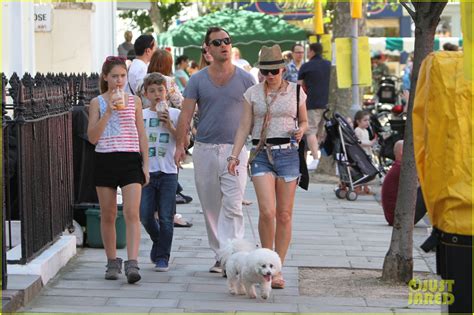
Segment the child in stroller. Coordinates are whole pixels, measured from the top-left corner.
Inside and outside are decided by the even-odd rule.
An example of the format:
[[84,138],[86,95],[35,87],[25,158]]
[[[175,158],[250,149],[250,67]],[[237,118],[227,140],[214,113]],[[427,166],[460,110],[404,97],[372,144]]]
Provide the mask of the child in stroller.
[[323,146],[328,155],[332,154],[336,162],[340,179],[340,183],[335,192],[336,196],[341,199],[346,199],[352,201],[356,200],[358,196],[356,188],[361,186],[373,180],[379,172],[361,146],[359,141],[353,129],[339,113],[335,112],[332,118],[327,117],[328,110],[323,115],[325,122],[325,128],[327,133],[327,137]]

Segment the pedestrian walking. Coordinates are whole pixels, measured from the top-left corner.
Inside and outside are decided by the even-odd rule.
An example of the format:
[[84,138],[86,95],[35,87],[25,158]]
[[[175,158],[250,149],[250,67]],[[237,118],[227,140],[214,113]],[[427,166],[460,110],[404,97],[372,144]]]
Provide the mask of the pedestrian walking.
[[175,64],[175,74],[174,74],[176,82],[181,93],[183,92],[189,79],[189,74],[186,72],[189,64],[189,59],[187,56],[183,55],[177,58]]
[[302,66],[298,73],[298,83],[302,85],[307,94],[306,106],[308,117],[308,129],[306,133],[306,140],[313,159],[308,166],[308,170],[316,170],[318,166],[320,154],[319,149],[319,143],[322,139],[323,133],[323,114],[328,106],[331,66],[331,62],[322,58],[323,46],[319,43],[314,43],[309,46],[308,56],[310,60]]
[[[306,98],[305,92],[300,90],[299,105],[297,101],[297,85],[282,79],[285,65],[279,45],[271,47],[262,46],[257,66],[265,78],[264,82],[249,88],[244,95],[244,109],[231,153],[228,157],[228,172],[237,177],[245,176],[244,172],[237,169],[246,163],[240,159],[239,155],[248,135],[251,134],[253,146],[249,159],[250,173],[256,192],[259,208],[259,218],[258,229],[261,242],[264,248],[274,249],[279,255],[283,264],[290,244],[292,231],[292,216],[295,192],[300,174],[298,148],[297,142],[301,140],[307,127],[307,117],[305,104]],[[272,279],[272,288],[284,288],[285,282],[281,273]]]
[[[176,209],[176,200],[175,195],[178,183],[178,171],[174,162],[176,127],[180,110],[168,106],[166,77],[158,73],[151,73],[144,78],[144,95],[150,100],[150,107],[143,110],[143,116],[148,142],[148,148],[150,181],[149,185],[143,187],[140,208],[140,218],[142,223],[153,242],[150,258],[155,265],[155,271],[168,272],[173,235],[174,217]],[[158,218],[155,217],[155,212],[158,212]]]
[[138,97],[122,92],[127,80],[127,70],[124,58],[112,56],[105,59],[100,77],[100,89],[102,94],[92,100],[89,109],[88,137],[90,142],[95,145],[94,179],[100,206],[101,223],[101,233],[107,258],[106,280],[116,280],[121,272],[123,259],[116,257],[116,235],[115,222],[117,214],[117,186],[121,187],[123,200],[123,210],[126,226],[126,239],[128,260],[124,264],[125,274],[129,283],[135,283],[141,279],[137,261],[140,239],[140,232],[139,209],[142,185],[146,185],[149,181],[148,164],[148,147],[143,122],[141,101]]
[[133,50],[134,48],[134,44],[131,42],[133,38],[133,35],[131,31],[126,31],[124,34],[125,41],[118,46],[117,51],[118,49],[118,54],[119,56],[127,58],[128,56],[129,51]]
[[[167,94],[167,99],[172,107],[180,109],[183,99],[184,99],[180,90],[172,74],[173,60],[171,53],[163,49],[157,49],[152,55],[146,72],[149,74],[154,72],[159,73],[164,76],[166,80]],[[142,95],[144,94],[143,85],[140,85],[140,92]],[[147,98],[146,102],[148,107],[149,103]]]
[[205,218],[209,244],[215,254],[216,262],[211,268],[209,272],[222,272],[219,253],[221,246],[231,239],[241,239],[244,235],[244,220],[242,210],[243,195],[246,184],[246,177],[245,166],[247,158],[247,153],[244,147],[237,155],[242,162],[239,167],[242,175],[238,177],[228,174],[226,158],[230,155],[235,135],[243,109],[243,95],[246,90],[255,83],[251,75],[247,72],[233,65],[231,59],[232,42],[229,33],[220,27],[212,27],[207,30],[205,38],[206,52],[212,56],[213,60],[211,64],[191,77],[184,91],[184,99],[178,126],[178,132],[175,162],[179,166],[186,156],[187,138],[190,128],[190,123],[197,104],[199,109],[198,114],[199,122],[193,152],[193,157],[196,187]]
[[287,63],[286,68],[286,70],[283,75],[283,79],[292,82],[296,83],[298,79],[298,72],[302,66],[303,65],[304,57],[305,50],[303,45],[299,44],[294,44],[291,50],[292,54],[291,53],[292,59]]
[[153,54],[157,47],[156,42],[152,35],[140,35],[136,40],[134,44],[135,57],[132,62],[128,69],[128,80],[125,87],[125,91],[130,94],[136,95],[139,88],[142,83],[145,76],[147,72],[147,68]]
[[[169,51],[161,49],[157,49],[152,56],[147,71],[149,73],[158,73],[164,76],[166,80],[167,95],[167,99],[172,107],[180,109],[184,98],[175,80],[172,76],[173,58]],[[176,204],[185,204],[190,203],[193,199],[192,197],[182,193],[183,188],[178,181],[176,193]],[[192,224],[183,219],[181,214],[175,214],[175,227],[190,227]],[[146,103],[148,108],[149,103],[148,99],[145,97],[144,103]],[[143,86],[141,86],[140,90],[142,94],[144,93]]]

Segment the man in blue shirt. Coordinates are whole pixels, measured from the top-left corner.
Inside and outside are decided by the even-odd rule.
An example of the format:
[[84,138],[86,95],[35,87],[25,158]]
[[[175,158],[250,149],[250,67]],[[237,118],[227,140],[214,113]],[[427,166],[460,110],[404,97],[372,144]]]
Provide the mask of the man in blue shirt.
[[287,64],[286,69],[286,70],[283,75],[283,79],[288,81],[291,82],[296,83],[298,79],[298,72],[300,69],[303,63],[304,55],[304,47],[300,44],[294,44],[291,50],[292,52],[292,57],[293,59]]
[[307,98],[306,102],[308,115],[308,123],[309,127],[306,133],[307,143],[313,157],[313,161],[308,166],[308,170],[315,170],[319,163],[319,141],[321,138],[323,127],[322,115],[326,108],[327,110],[331,67],[331,62],[322,58],[323,46],[319,43],[314,43],[309,46],[308,56],[310,59],[307,63],[303,64],[298,74],[298,83],[302,85],[307,94]]

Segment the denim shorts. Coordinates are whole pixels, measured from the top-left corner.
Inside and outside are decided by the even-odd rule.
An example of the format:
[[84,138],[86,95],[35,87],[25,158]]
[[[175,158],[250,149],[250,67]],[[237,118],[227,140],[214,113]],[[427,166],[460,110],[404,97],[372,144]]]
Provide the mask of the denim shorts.
[[[299,162],[298,147],[292,148],[271,150],[273,161],[273,165],[268,158],[267,152],[264,148],[259,152],[252,162],[250,168],[251,177],[258,176],[262,176],[269,173],[274,175],[277,178],[282,178],[286,182],[290,182],[299,178],[300,177]],[[256,150],[252,149],[252,153]]]

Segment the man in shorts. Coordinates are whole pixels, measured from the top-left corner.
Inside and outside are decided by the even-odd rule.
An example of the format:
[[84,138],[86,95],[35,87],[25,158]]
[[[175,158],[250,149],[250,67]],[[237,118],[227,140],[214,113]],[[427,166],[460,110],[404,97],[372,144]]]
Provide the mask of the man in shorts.
[[331,66],[331,62],[322,58],[323,46],[319,43],[314,43],[309,46],[308,56],[310,59],[307,63],[303,64],[298,74],[298,83],[302,85],[307,94],[307,100],[306,100],[308,119],[308,129],[306,133],[306,139],[313,158],[312,162],[308,166],[308,170],[316,170],[319,163],[319,142],[322,136],[323,126],[322,116],[328,105],[329,89]]

